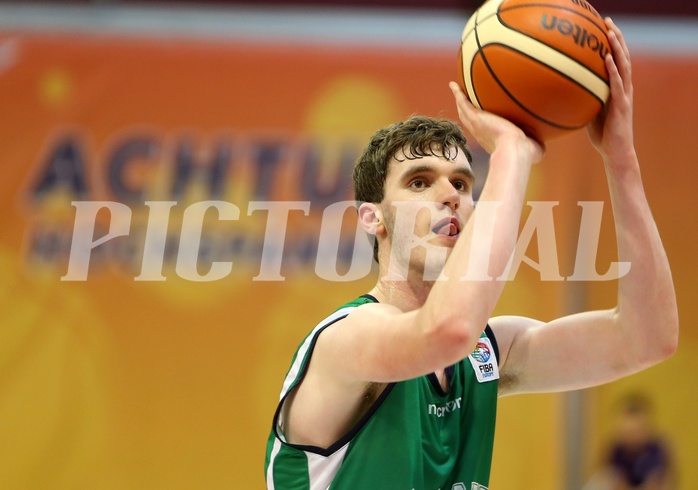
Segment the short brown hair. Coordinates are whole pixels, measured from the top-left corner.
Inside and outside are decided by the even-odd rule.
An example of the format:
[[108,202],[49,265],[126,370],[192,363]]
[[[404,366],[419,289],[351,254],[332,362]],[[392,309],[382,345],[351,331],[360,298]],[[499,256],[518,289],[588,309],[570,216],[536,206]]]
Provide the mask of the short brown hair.
[[[398,122],[379,130],[373,135],[353,169],[353,179],[355,199],[360,202],[380,203],[384,197],[384,186],[390,162],[401,150],[405,159],[411,160],[429,156],[435,156],[450,159],[455,158],[458,151],[463,151],[468,161],[472,163],[472,157],[467,145],[466,138],[458,125],[447,119],[422,116],[413,116],[404,121]],[[378,245],[376,240],[374,244],[374,258],[377,262]],[[456,154],[451,153],[455,150]]]

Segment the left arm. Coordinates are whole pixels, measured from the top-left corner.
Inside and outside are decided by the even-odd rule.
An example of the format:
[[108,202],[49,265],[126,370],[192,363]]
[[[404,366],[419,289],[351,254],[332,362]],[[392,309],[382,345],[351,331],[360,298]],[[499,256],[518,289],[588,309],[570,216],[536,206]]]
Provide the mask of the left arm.
[[490,321],[500,346],[501,394],[579,389],[605,383],[634,373],[668,358],[676,351],[678,337],[678,315],[674,288],[667,257],[645,196],[633,140],[632,115],[633,91],[629,53],[620,31],[608,18],[609,36],[613,57],[607,55],[606,64],[610,76],[611,98],[603,113],[588,128],[591,141],[603,157],[610,193],[617,239],[618,261],[631,262],[630,272],[619,279],[617,305],[614,309],[579,313],[545,323],[519,317],[497,317]]

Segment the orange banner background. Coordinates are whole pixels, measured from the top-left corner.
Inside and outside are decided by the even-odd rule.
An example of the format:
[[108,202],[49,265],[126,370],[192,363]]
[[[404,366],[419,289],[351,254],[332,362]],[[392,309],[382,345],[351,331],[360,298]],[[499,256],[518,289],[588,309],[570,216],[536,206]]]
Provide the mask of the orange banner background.
[[[456,51],[260,44],[123,37],[56,36],[8,33],[0,37],[0,47],[13,55],[0,73],[1,210],[0,415],[0,488],[262,488],[264,446],[280,384],[299,340],[321,319],[342,302],[364,292],[372,283],[370,276],[352,283],[319,280],[312,261],[299,252],[294,263],[284,263],[285,281],[254,281],[260,258],[249,250],[263,237],[267,218],[261,211],[248,216],[249,200],[309,200],[310,216],[293,215],[289,223],[289,243],[315,235],[321,217],[323,198],[352,199],[349,188],[333,188],[347,158],[379,127],[417,112],[456,118],[447,82],[456,76]],[[677,449],[683,488],[698,488],[698,471],[690,463],[698,442],[698,426],[692,422],[696,396],[694,374],[698,368],[697,312],[691,286],[698,269],[695,258],[698,164],[698,101],[693,93],[698,74],[698,57],[665,57],[634,53],[637,141],[648,195],[675,273],[683,331],[679,353],[669,362],[617,383],[590,391],[588,419],[588,472],[612,429],[607,416],[615,399],[628,388],[640,387],[656,400],[661,426]],[[194,282],[181,279],[168,261],[163,268],[164,281],[133,281],[143,266],[128,246],[138,247],[147,218],[146,200],[178,200],[169,224],[175,235],[187,204],[214,198],[232,202],[242,211],[240,220],[220,225],[219,236],[236,235],[235,250],[232,273],[215,282]],[[502,399],[491,488],[560,488],[562,484],[564,438],[560,428],[565,406],[561,394]],[[607,200],[602,164],[581,132],[552,143],[545,161],[534,170],[529,199],[561,201],[555,218],[561,248],[574,249],[579,220],[578,201]],[[75,215],[74,200],[124,201],[133,209],[133,243],[118,238],[118,246],[95,254],[87,282],[63,282]],[[615,285],[542,282],[536,270],[523,265],[516,280],[509,285],[497,313],[518,313],[546,319],[567,312],[572,306],[611,307]],[[614,255],[609,205],[607,201],[598,270],[604,272]],[[225,170],[214,188],[209,173],[217,160]],[[99,221],[108,226],[109,216],[99,215]]]

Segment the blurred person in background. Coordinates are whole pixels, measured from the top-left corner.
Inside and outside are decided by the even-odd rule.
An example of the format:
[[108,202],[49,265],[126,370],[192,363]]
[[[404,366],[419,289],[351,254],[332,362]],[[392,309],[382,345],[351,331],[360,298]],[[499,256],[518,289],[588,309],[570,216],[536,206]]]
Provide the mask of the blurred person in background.
[[603,465],[584,490],[628,490],[632,489],[649,490],[676,490],[675,472],[671,454],[666,443],[659,434],[654,422],[651,400],[641,393],[630,393],[620,400],[615,431],[610,446],[604,455]]

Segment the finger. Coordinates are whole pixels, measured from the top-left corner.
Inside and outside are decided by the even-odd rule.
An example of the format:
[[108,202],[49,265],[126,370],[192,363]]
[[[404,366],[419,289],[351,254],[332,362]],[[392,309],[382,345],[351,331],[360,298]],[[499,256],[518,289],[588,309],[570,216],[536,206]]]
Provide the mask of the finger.
[[622,80],[624,89],[627,93],[631,93],[632,89],[632,70],[630,61],[621,45],[622,44],[614,31],[610,31],[608,36],[614,56],[613,57],[614,64],[620,77]]
[[475,108],[467,98],[461,87],[456,82],[450,82],[449,86],[455,97],[458,113],[461,121],[468,130],[472,130],[472,124],[471,119],[475,112]]
[[454,82],[450,82],[449,86],[454,96],[457,110],[459,117],[462,122],[465,118],[465,113],[463,97],[462,92],[459,86]]
[[616,64],[613,57],[609,54],[605,58],[606,67],[609,74],[609,81],[611,92],[611,98],[619,98],[625,92],[625,88],[622,77]]
[[615,60],[621,74],[621,75],[626,82],[630,82],[632,75],[632,68],[630,54],[622,32],[610,17],[606,17],[606,23],[609,29],[609,33],[608,38],[611,45]]
[[471,114],[475,113],[478,109],[470,100],[467,95],[460,86],[455,82],[450,82],[449,85],[456,99],[458,107]]
[[623,52],[626,57],[630,59],[629,49],[625,40],[622,32],[618,26],[615,23],[612,18],[606,16],[605,20],[607,26],[610,31],[614,32],[622,47]]
[[449,81],[449,87],[456,98],[457,100],[460,92],[462,91],[456,82],[451,81],[450,83]]
[[456,99],[457,103],[467,103],[469,102],[467,97],[460,86],[456,82],[450,81],[449,86],[454,95]]

